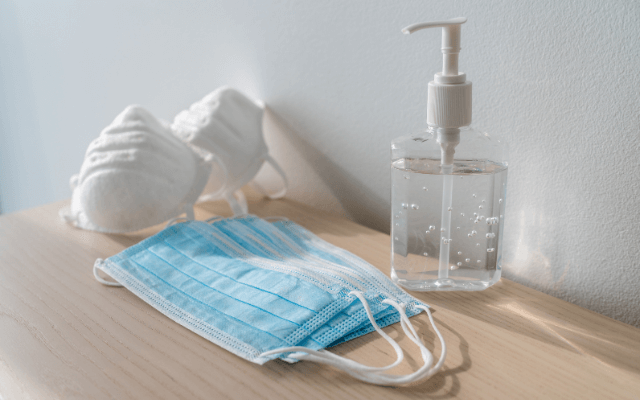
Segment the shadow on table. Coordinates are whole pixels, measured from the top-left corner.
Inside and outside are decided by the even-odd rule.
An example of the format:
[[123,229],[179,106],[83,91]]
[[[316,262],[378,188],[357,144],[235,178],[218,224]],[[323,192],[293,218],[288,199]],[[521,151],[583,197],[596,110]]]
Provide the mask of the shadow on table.
[[503,279],[492,287],[482,292],[445,292],[411,293],[416,297],[446,312],[453,311],[495,326],[577,354],[595,358],[604,364],[640,374],[640,348],[633,348],[640,335],[640,331],[628,330],[629,326],[617,321],[607,319],[606,323],[597,323],[592,318],[593,312],[573,306],[563,301],[538,292],[507,280]]

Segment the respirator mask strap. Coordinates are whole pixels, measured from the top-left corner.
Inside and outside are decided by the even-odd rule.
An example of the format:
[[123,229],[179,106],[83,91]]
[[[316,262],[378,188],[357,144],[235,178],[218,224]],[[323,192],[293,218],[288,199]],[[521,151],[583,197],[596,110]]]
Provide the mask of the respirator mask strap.
[[227,194],[225,198],[229,204],[235,216],[240,216],[248,214],[248,207],[246,199],[242,190],[237,190],[236,192]]
[[103,263],[102,259],[98,258],[94,264],[93,271],[94,276],[97,281],[104,285],[109,286],[119,287],[123,287],[123,285],[115,281],[109,281],[101,277],[97,271],[102,270],[98,267]]
[[264,158],[265,162],[271,165],[272,167],[281,178],[282,187],[278,191],[274,193],[270,193],[261,185],[257,181],[253,180],[250,184],[263,195],[268,197],[271,199],[278,199],[284,197],[288,189],[288,180],[285,173],[276,161],[271,156],[267,154]]
[[[198,201],[206,201],[218,199],[223,192],[226,188],[229,179],[229,175],[228,170],[226,166],[220,157],[213,153],[207,152],[206,160],[210,163],[214,162],[221,168],[224,178],[222,183],[217,191],[203,195],[198,198]],[[200,148],[201,151],[207,151]]]

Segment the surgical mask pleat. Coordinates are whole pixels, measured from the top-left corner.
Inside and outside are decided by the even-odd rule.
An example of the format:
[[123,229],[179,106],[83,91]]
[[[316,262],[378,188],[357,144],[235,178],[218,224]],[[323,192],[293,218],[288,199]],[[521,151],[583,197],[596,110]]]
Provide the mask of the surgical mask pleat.
[[[169,317],[237,355],[259,364],[274,358],[281,358],[287,361],[307,360],[326,364],[342,370],[360,380],[383,385],[402,385],[433,375],[442,365],[446,352],[443,341],[443,353],[435,367],[433,357],[420,340],[408,317],[426,310],[433,325],[433,320],[426,306],[392,284],[382,273],[361,259],[320,239],[303,228],[290,222],[269,223],[253,216],[217,220],[211,224],[193,221],[172,225],[160,233],[106,260],[95,262],[97,266]],[[365,334],[375,329],[394,347],[397,357],[393,363],[383,367],[366,366],[323,350]],[[383,372],[400,364],[404,356],[402,348],[380,328],[399,321],[411,341],[419,347],[424,364],[413,373],[401,377]]]
[[[273,346],[278,346],[282,339],[269,332],[251,325],[251,320],[240,320],[206,303],[196,293],[187,293],[173,285],[165,270],[157,267],[157,261],[153,261],[150,266],[144,266],[145,260],[126,259],[128,272],[147,286],[177,308],[183,311],[197,321],[201,320],[208,324],[245,343],[259,342],[263,344],[262,348],[269,348]],[[216,306],[221,307],[223,303]]]
[[277,228],[310,252],[315,253],[324,258],[329,256],[332,261],[349,266],[368,279],[372,288],[380,289],[385,288],[385,293],[393,297],[401,298],[408,302],[414,299],[391,282],[386,276],[366,262],[358,257],[336,246],[334,246],[320,239],[305,229],[300,226],[287,221],[280,221],[272,224]]
[[[253,267],[247,263],[232,257],[218,248],[209,240],[204,241],[203,245],[195,247],[188,244],[199,239],[197,232],[192,229],[191,224],[184,224],[181,228],[184,234],[172,236],[165,239],[176,251],[180,251],[195,262],[206,267],[217,274],[240,284],[275,294],[290,303],[304,309],[317,313],[335,299],[330,294],[292,276],[284,273],[274,273],[268,270]],[[313,296],[308,295],[313,292]]]
[[[343,277],[351,282],[356,290],[366,290],[367,286],[366,278],[359,274],[355,273],[355,271],[347,265],[337,264],[331,261],[318,256],[299,246],[294,242],[285,239],[282,234],[267,223],[257,218],[247,218],[239,219],[237,222],[244,225],[235,228],[243,232],[248,237],[255,238],[259,233],[261,237],[270,237],[269,241],[273,242],[274,238],[281,239],[277,241],[279,248],[285,248],[284,253],[293,255],[293,257],[310,263],[321,268],[326,269]],[[264,241],[258,241],[264,247]]]
[[[292,321],[276,316],[261,308],[232,297],[206,285],[182,269],[187,269],[182,265],[173,265],[152,251],[138,253],[140,254],[132,260],[150,273],[155,275],[174,290],[169,296],[186,296],[194,300],[203,309],[220,314],[231,323],[237,324],[238,328],[246,329],[250,328],[258,330],[269,336],[275,337],[282,340],[291,332],[295,330],[299,325]],[[225,312],[220,310],[229,310]]]
[[[303,307],[279,295],[275,294],[266,289],[257,287],[255,277],[251,276],[252,269],[247,264],[235,267],[237,273],[244,275],[241,280],[234,279],[228,275],[229,268],[224,268],[230,263],[220,257],[212,263],[216,269],[185,255],[172,246],[168,247],[163,244],[159,244],[149,248],[148,251],[161,258],[169,264],[174,266],[193,280],[210,288],[231,299],[235,299],[271,314],[285,321],[289,321],[298,327],[318,312],[318,311]],[[321,309],[333,300],[328,295],[324,299],[320,298],[316,305]],[[276,281],[273,276],[271,279],[264,279],[260,281],[261,286],[271,287]],[[245,273],[238,271],[244,265]],[[287,310],[285,316],[280,310]],[[319,296],[325,292],[319,291]],[[170,245],[167,239],[165,243]]]
[[[261,220],[254,217],[247,217],[245,218],[237,218],[215,222],[215,227],[231,239],[242,241],[245,249],[252,251],[257,255],[262,256],[273,256],[277,253],[280,258],[284,252],[289,256],[297,257],[299,254],[295,252],[291,252],[291,249],[280,243],[277,249],[269,247],[266,242],[276,244],[275,240],[256,241],[250,237],[266,237],[260,235],[252,222]],[[342,312],[343,318],[337,316],[313,332],[307,340],[313,340],[318,341],[325,346],[336,340],[347,331],[351,331],[366,323],[366,315],[362,312],[355,314],[362,309],[357,307],[351,311],[347,310]],[[391,310],[384,310],[385,307],[379,307],[383,310],[375,315],[382,317],[393,311]],[[296,342],[288,340],[293,346]],[[310,328],[304,330],[305,334]],[[379,306],[375,306],[377,311]],[[338,325],[339,321],[343,325]]]
[[[339,291],[341,287],[345,287],[349,290],[356,290],[360,289],[357,283],[347,277],[334,275],[332,269],[324,265],[316,265],[317,268],[313,269],[308,268],[309,264],[298,259],[289,257],[282,253],[280,249],[271,247],[262,242],[257,241],[250,236],[243,236],[237,235],[229,230],[226,232],[218,228],[218,224],[225,221],[219,221],[213,226],[209,225],[208,229],[210,233],[221,238],[226,237],[229,241],[238,240],[241,242],[239,247],[251,254],[257,255],[261,259],[251,260],[263,265],[267,265],[276,266],[297,273],[306,278],[312,281],[319,282],[326,282],[327,286],[330,290]],[[197,226],[196,228],[202,230],[207,230],[207,227]]]
[[[251,216],[241,218],[236,218],[225,221],[220,221],[217,225],[227,222],[226,226],[230,229],[236,231],[238,235],[246,237],[248,235],[259,236],[270,243],[277,242],[274,238],[283,236],[272,230],[278,230],[270,224],[258,218]],[[375,312],[375,317],[383,327],[399,321],[401,317],[392,309],[384,309],[376,314]],[[351,320],[348,325],[351,331],[367,331],[366,333],[373,330],[363,313],[358,320],[359,326]],[[308,251],[304,255],[305,259],[315,262],[319,260],[319,257],[313,255]],[[289,239],[284,246],[288,246],[289,250],[298,245]],[[294,254],[299,256],[304,250],[299,247],[294,250]],[[418,310],[411,310],[410,315],[418,314]],[[301,235],[294,235],[297,239],[304,240]],[[367,282],[370,287],[375,287],[375,283]],[[327,264],[334,265],[334,263],[325,260]],[[333,324],[336,322],[332,320],[327,324]],[[315,331],[313,337],[319,337]],[[320,337],[318,340],[324,340]],[[342,329],[345,329],[343,325]]]

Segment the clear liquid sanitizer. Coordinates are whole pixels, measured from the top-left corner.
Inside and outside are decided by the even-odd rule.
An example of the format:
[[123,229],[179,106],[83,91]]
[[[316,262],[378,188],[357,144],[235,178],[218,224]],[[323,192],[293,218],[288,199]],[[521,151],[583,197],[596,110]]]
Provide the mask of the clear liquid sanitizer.
[[461,28],[467,18],[457,18],[453,20],[416,24],[403,29],[403,33],[410,34],[420,29],[442,27],[443,69],[428,86],[427,131],[395,139],[391,146],[392,217],[391,230],[392,250],[391,277],[396,283],[410,290],[482,290],[497,282],[501,275],[501,257],[507,175],[507,150],[504,144],[485,133],[477,131],[470,127],[472,112],[472,84],[458,68]]

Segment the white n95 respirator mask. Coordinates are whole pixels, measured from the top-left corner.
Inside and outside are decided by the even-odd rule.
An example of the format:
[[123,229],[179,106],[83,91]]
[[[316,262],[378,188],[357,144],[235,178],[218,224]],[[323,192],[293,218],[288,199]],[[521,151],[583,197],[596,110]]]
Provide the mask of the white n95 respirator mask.
[[163,123],[142,107],[133,105],[126,108],[88,147],[80,172],[70,179],[73,192],[71,206],[61,210],[60,215],[68,222],[80,228],[109,233],[122,233],[138,230],[161,223],[184,213],[193,219],[193,206],[204,187],[210,174],[210,163],[173,135],[167,123]]
[[222,87],[211,93],[192,105],[189,109],[181,112],[173,119],[172,130],[180,139],[204,151],[213,155],[212,172],[199,201],[223,199],[228,201],[235,215],[242,215],[248,212],[246,201],[240,188],[253,180],[266,160],[282,178],[283,188],[275,193],[267,193],[256,182],[252,182],[257,189],[271,198],[280,198],[286,193],[287,183],[285,174],[276,162],[270,157],[264,140],[262,127],[263,107],[236,90],[228,87]]

